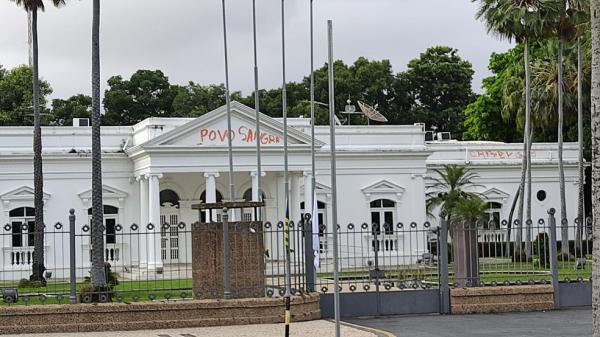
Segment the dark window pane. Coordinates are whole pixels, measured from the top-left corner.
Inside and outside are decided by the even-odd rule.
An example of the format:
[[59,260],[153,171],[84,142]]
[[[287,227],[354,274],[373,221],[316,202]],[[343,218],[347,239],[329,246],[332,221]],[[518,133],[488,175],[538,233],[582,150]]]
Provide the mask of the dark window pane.
[[301,202],[300,205],[300,209],[304,212],[306,212],[305,207],[305,202]]
[[30,246],[30,247],[35,245],[35,222],[33,221],[29,221],[28,224],[28,246]]
[[26,216],[35,216],[35,208],[30,207],[26,207],[25,210]]
[[21,217],[25,216],[24,211],[25,213],[25,208],[21,207],[22,208],[17,208],[10,211],[9,214],[10,217]]
[[382,201],[383,207],[395,207],[395,202],[394,202],[390,200],[385,199],[383,200]]
[[116,242],[116,230],[115,232],[116,219],[106,219],[105,223],[106,227],[106,243],[109,244],[115,244]]
[[371,202],[370,203],[370,207],[373,208],[377,208],[381,207],[381,200],[375,200]]
[[12,222],[12,234],[13,232],[12,239],[12,246],[15,247],[21,247],[22,245],[22,223],[20,222]]
[[180,199],[177,193],[172,190],[168,189],[167,189],[160,192],[160,204],[161,206],[165,204],[165,203],[169,203],[174,206],[179,204],[179,199]]
[[[248,189],[244,192],[243,197],[246,202],[247,201],[252,201],[252,189]],[[301,207],[302,209],[302,206]]]
[[324,223],[324,215],[323,213],[319,213],[318,216],[319,232],[319,236],[323,236],[325,232],[325,228],[322,226]]
[[113,206],[105,205],[104,204],[103,210],[105,215],[108,214],[118,214],[118,208]]
[[384,213],[385,221],[385,234],[389,235],[393,234],[393,227],[394,221],[393,216],[393,212],[389,211],[391,212],[386,212]]
[[326,204],[324,202],[318,201],[317,202],[317,208],[320,209],[326,209]]
[[380,225],[380,216],[379,212],[371,212],[371,216],[372,232],[373,235],[378,235],[381,233],[379,223]]

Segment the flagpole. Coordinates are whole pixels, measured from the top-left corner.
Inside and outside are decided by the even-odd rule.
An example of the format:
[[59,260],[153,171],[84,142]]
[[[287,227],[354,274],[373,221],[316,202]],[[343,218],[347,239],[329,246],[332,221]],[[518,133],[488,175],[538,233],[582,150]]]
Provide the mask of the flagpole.
[[335,122],[335,102],[334,77],[333,38],[333,34],[332,21],[328,19],[328,58],[329,62],[328,66],[329,78],[329,104],[330,126],[330,141],[331,163],[331,178],[332,200],[332,207],[334,259],[334,305],[335,327],[335,336],[340,337],[340,307],[339,299],[340,293],[339,289],[338,252],[337,204],[337,191],[336,168]]
[[[260,109],[259,86],[259,77],[257,51],[257,39],[256,0],[252,0],[253,12],[253,33],[254,55],[254,74],[255,96],[256,142],[257,177],[257,189],[258,201],[262,203],[262,195],[261,178],[262,174],[261,161],[261,153],[260,120]],[[258,217],[256,220],[262,220],[262,208],[259,208]]]
[[[222,0],[224,49],[225,73],[225,87],[226,109],[227,113],[228,141],[229,176],[229,197],[230,201],[234,201],[235,197],[233,173],[232,133],[231,120],[231,107],[229,85],[228,51],[227,46],[226,14],[225,4],[225,0]],[[224,292],[224,298],[229,299],[231,295],[229,282],[229,253],[227,248],[229,239],[229,225],[224,223],[223,230],[223,260],[224,268],[223,272],[224,286],[223,284]],[[235,220],[235,209],[232,212],[232,220]]]
[[[311,213],[315,213],[313,206],[317,203],[316,198],[316,174],[315,151],[315,102],[314,67],[314,23],[313,0],[310,0],[310,64],[311,68],[310,83],[310,102],[311,124],[311,201],[312,199],[311,208]],[[313,250],[313,260],[315,254],[319,254],[318,250],[314,250],[314,242],[311,241],[320,239],[317,235],[316,239],[313,229],[316,227],[312,224],[311,229],[311,233],[309,241],[311,250]],[[315,291],[315,272],[307,272],[309,291]],[[317,229],[318,227],[318,213],[316,214],[311,214],[311,223],[317,222]],[[306,266],[311,268],[315,268],[313,262],[313,266]],[[304,208],[308,210],[308,205]]]
[[222,0],[223,22],[224,50],[225,72],[225,88],[226,110],[227,114],[228,142],[228,149],[229,171],[229,197],[230,201],[234,201],[235,197],[233,170],[232,136],[231,113],[230,91],[229,82],[228,48],[227,39],[226,19],[226,15],[225,0]]
[[289,192],[288,169],[288,134],[287,113],[286,80],[286,65],[285,42],[285,0],[281,0],[281,13],[282,35],[282,103],[284,148],[284,182],[285,208],[286,218],[284,222],[284,234],[285,256],[285,282],[286,288],[284,296],[285,298],[285,337],[289,336],[289,326],[291,319],[290,307],[291,305],[291,272],[290,249],[289,216]]

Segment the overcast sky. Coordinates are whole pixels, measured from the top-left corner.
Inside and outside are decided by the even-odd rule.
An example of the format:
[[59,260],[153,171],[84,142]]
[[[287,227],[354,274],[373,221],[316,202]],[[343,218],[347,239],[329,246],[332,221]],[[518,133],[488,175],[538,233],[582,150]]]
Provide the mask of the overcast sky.
[[[475,72],[473,88],[480,93],[481,78],[489,75],[487,68],[489,56],[493,51],[505,51],[511,45],[486,34],[483,24],[474,18],[477,5],[468,0],[315,0],[315,54],[317,67],[326,61],[326,19],[334,20],[335,57],[351,64],[359,55],[372,59],[390,59],[396,73],[405,69],[408,61],[416,57],[429,46],[447,45],[458,49],[461,57],[472,62]],[[161,69],[169,78],[171,83],[184,84],[191,80],[200,84],[224,83],[221,7],[221,0],[101,0],[101,55],[103,92],[110,76],[120,74],[127,78],[137,69]],[[40,73],[54,88],[53,98],[65,98],[78,93],[90,94],[91,88],[91,0],[67,0],[67,6],[59,9],[47,8],[45,13],[39,14]],[[227,0],[231,88],[249,94],[253,87],[251,0]],[[258,16],[260,84],[262,88],[280,87],[281,73],[280,0],[257,0]],[[287,77],[289,81],[298,81],[309,72],[309,0],[287,0]],[[0,63],[7,69],[28,62],[26,13],[12,2],[0,0]]]

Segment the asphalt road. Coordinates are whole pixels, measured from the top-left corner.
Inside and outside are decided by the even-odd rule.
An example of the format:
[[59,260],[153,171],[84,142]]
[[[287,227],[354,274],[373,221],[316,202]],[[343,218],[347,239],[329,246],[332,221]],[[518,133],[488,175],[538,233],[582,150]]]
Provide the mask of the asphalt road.
[[375,318],[362,318],[347,320],[348,322],[390,332],[398,337],[482,337],[501,336],[546,337],[591,336],[591,308],[544,312],[526,313],[491,314],[487,315],[452,315],[444,316],[436,315],[414,316],[391,316]]

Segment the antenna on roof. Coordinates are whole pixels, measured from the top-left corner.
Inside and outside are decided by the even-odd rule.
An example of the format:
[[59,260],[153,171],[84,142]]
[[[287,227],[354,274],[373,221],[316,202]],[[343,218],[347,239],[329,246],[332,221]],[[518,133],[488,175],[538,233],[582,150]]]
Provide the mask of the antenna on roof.
[[377,111],[378,104],[374,107],[371,106],[364,103],[365,102],[358,101],[358,104],[363,114],[367,117],[368,121],[371,120],[379,122],[388,122],[387,118]]

